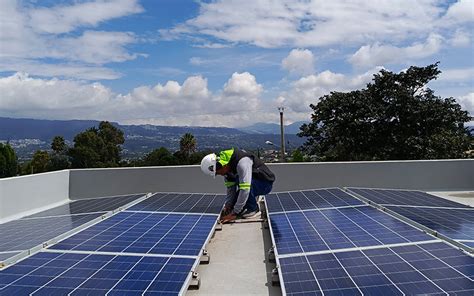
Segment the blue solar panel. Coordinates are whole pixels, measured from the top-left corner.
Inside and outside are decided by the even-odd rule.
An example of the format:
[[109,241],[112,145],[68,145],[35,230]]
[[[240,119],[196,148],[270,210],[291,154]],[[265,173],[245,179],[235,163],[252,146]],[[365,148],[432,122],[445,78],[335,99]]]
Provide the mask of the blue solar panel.
[[0,225],[1,240],[0,241],[0,252],[11,251],[26,250],[42,244],[58,236],[74,229],[100,216],[102,213],[95,213],[93,214],[87,214],[68,216],[51,217],[47,218],[25,219],[16,220],[9,222]]
[[186,255],[197,256],[201,250],[209,234],[212,230],[218,217],[214,215],[184,214],[170,214],[134,212],[124,211],[88,228],[73,236],[58,243],[50,248],[60,250],[72,250],[91,251],[137,253]]
[[219,214],[223,207],[225,199],[225,195],[207,194],[183,194],[161,193],[157,193],[150,197],[128,209],[131,211],[148,211],[171,212],[194,213],[210,213]]
[[177,295],[185,284],[196,259],[160,257],[124,256],[89,254],[39,253],[31,257],[1,271],[0,272],[0,295],[26,295],[31,293],[35,295],[106,295],[133,295],[147,293],[144,295]]
[[474,271],[474,258],[443,243],[426,244],[366,250],[281,258],[279,262],[285,290],[288,295],[313,295],[330,294],[359,295],[363,294],[380,295],[425,294],[443,294],[472,295],[474,291],[473,275]]
[[273,214],[269,215],[272,230],[278,254],[287,254],[305,252],[313,252],[349,248],[421,241],[433,240],[434,238],[380,211],[368,206],[360,207],[305,211]]
[[474,209],[442,209],[418,207],[402,207],[388,206],[386,207],[412,220],[438,232],[452,239],[465,240],[472,240],[474,237]]
[[419,206],[442,207],[465,208],[471,208],[471,207],[426,193],[419,191],[400,190],[382,189],[352,188],[347,188],[351,191],[379,205],[402,205]]
[[461,241],[463,244],[472,248],[474,248],[474,241]]
[[70,203],[31,215],[25,218],[30,218],[45,217],[65,215],[82,214],[86,213],[103,212],[111,211],[119,208],[143,196],[143,194],[136,194],[132,195],[128,195],[111,197],[94,198],[72,201]]
[[332,189],[328,189],[310,190],[290,192],[276,193],[270,194],[265,197],[266,206],[269,213],[284,212],[289,211],[313,209],[329,208],[358,205],[362,205],[363,203],[340,189],[334,188]]

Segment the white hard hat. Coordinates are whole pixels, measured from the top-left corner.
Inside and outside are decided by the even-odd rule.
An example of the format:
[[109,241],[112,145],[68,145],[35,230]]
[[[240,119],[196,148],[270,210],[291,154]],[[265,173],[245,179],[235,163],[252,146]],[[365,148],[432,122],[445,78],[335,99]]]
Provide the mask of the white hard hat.
[[205,174],[215,177],[216,173],[216,166],[217,158],[216,154],[212,153],[207,155],[202,159],[201,164],[201,169]]

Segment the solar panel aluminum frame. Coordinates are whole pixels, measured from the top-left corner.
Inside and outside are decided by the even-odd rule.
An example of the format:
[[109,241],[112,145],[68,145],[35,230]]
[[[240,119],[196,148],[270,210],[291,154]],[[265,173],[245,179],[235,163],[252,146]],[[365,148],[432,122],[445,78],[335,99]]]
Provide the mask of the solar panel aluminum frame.
[[[276,268],[278,272],[279,283],[282,291],[282,295],[287,295],[286,290],[286,289],[281,270],[279,256],[278,251],[276,247],[276,240],[275,240],[273,231],[272,226],[270,220],[270,214],[266,208],[265,211],[268,227],[269,227],[272,244],[272,248],[274,253],[276,265]],[[265,205],[266,207],[266,202]]]
[[218,223],[218,217],[220,216],[216,216],[216,219],[213,225],[213,227],[205,241],[202,248],[197,257],[188,276],[179,293],[179,295],[184,295],[188,289],[192,279],[193,275],[200,263],[200,261],[202,257],[206,247],[209,241],[212,237],[213,236],[216,229],[216,227]]
[[[33,247],[26,250],[22,250],[22,252],[11,257],[3,261],[0,261],[0,270],[21,260],[40,251],[45,248],[73,235],[110,217],[121,211],[122,211],[142,201],[151,196],[151,193],[148,193],[143,196],[123,206],[111,211],[106,212],[100,216],[73,229],[44,242],[43,243]],[[38,217],[37,219],[42,219],[45,217]]]
[[474,254],[474,249],[456,240],[446,236],[440,233],[439,232],[419,223],[408,218],[386,207],[379,204],[373,202],[367,199],[352,191],[346,187],[343,187],[345,191],[355,197],[365,202],[371,206],[381,210],[390,215],[402,221],[431,235],[447,242],[456,247],[469,253]]

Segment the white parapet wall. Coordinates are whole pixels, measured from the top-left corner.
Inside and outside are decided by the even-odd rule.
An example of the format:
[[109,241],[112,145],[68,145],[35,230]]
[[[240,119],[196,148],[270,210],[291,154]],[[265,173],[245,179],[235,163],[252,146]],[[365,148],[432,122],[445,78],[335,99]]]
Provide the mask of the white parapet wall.
[[0,179],[0,223],[2,223],[28,215],[58,205],[63,204],[69,201],[69,170],[53,172],[9,178]]
[[[463,190],[474,190],[474,158],[464,160],[428,160],[404,161],[339,162],[301,163],[269,164],[270,168],[276,175],[273,191],[284,191],[331,187],[360,187],[414,189],[430,191]],[[70,181],[70,199],[79,199],[100,196],[147,192],[193,192],[224,193],[223,178],[218,176],[214,179],[203,174],[198,166],[181,166],[175,167],[118,168],[100,169],[71,170]]]
[[[67,170],[12,178],[0,179],[0,223],[17,218],[64,203],[69,200],[137,193],[160,192],[226,193],[222,177],[211,178],[203,174],[198,166],[177,166],[173,167],[146,167]],[[445,160],[349,162],[302,163],[268,164],[276,176],[273,192],[332,187],[363,187],[413,189],[429,191],[474,191],[474,158],[464,160]]]

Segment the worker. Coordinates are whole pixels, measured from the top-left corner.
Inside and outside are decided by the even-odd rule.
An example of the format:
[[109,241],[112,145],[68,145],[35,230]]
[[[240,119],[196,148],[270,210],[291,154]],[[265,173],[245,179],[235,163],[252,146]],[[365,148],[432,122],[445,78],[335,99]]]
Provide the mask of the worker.
[[249,218],[256,217],[260,212],[256,197],[267,194],[271,191],[275,176],[265,164],[263,161],[251,153],[234,148],[222,151],[217,155],[213,153],[209,154],[202,159],[201,164],[201,170],[206,174],[215,177],[216,174],[224,176],[224,182],[227,189],[227,195],[224,208],[221,213],[221,217],[220,221],[224,223],[232,221],[238,218]]

